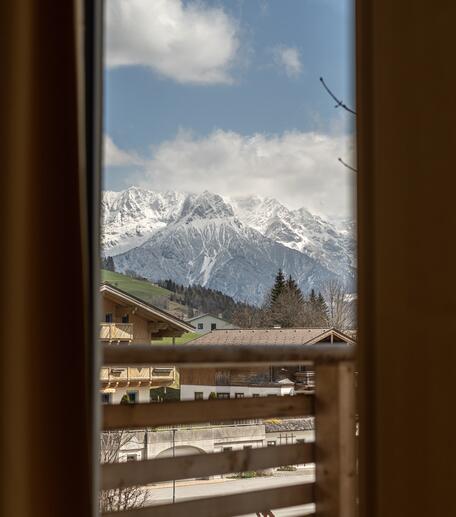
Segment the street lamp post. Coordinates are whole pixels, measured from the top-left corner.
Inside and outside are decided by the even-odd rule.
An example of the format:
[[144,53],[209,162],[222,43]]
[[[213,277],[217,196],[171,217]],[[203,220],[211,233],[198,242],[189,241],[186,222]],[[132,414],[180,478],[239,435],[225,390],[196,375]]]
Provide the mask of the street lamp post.
[[[176,428],[173,428],[172,431],[172,447],[173,459],[175,456],[175,438]],[[173,481],[173,489],[172,502],[175,503],[175,498],[176,482],[174,478]]]

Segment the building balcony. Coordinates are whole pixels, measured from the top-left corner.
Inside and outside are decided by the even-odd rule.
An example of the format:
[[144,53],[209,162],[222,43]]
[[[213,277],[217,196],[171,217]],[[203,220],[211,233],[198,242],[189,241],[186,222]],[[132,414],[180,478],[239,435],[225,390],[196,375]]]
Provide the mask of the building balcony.
[[100,381],[106,386],[148,385],[159,385],[165,383],[172,383],[175,379],[175,367],[119,367],[115,368],[103,367],[100,372]]
[[133,339],[133,323],[100,323],[100,341],[111,342],[123,342],[121,341],[131,342]]

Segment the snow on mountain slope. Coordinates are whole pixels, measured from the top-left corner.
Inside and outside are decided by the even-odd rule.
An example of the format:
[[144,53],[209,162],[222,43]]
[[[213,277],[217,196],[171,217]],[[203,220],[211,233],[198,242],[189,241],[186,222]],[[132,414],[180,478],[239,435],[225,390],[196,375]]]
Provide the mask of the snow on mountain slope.
[[323,278],[336,277],[353,289],[355,281],[355,246],[353,221],[345,220],[336,226],[304,209],[290,210],[275,199],[250,196],[232,199],[208,192],[200,194],[188,194],[180,192],[158,192],[132,187],[122,192],[105,192],[103,196],[103,225],[102,246],[104,254],[114,256],[116,265],[120,271],[133,270],[153,280],[170,278],[184,284],[200,284],[221,290],[241,300],[260,302],[274,275],[279,267],[296,277],[305,290],[316,287]]
[[102,219],[102,240],[101,245],[104,254],[113,255],[121,253],[139,245],[146,241],[153,233],[169,224],[177,217],[187,196],[186,194],[177,192],[167,192],[163,193],[147,190],[131,187],[123,192],[115,192],[107,191],[103,193],[101,213]]
[[142,245],[114,257],[116,269],[121,272],[130,269],[151,280],[157,280],[171,278],[180,284],[198,284],[224,292],[236,299],[251,303],[260,304],[273,281],[277,270],[281,268],[296,279],[298,283],[306,292],[312,287],[316,287],[326,280],[337,276],[306,254],[289,248],[266,237],[256,230],[246,225],[235,217],[233,209],[220,196],[206,192],[200,195],[189,195],[183,205],[179,218],[162,229],[157,231]]
[[331,271],[344,278],[348,281],[355,277],[354,237],[346,226],[343,231],[338,231],[332,224],[302,208],[295,210],[289,210],[273,198],[261,198],[257,196],[249,196],[232,200],[236,213],[242,221],[273,240],[293,249],[304,252],[321,263]]

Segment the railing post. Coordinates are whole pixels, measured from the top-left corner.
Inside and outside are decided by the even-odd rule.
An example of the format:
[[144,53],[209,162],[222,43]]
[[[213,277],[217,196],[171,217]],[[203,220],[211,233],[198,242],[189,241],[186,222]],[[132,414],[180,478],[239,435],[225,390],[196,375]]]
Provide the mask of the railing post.
[[316,364],[316,398],[315,402],[316,438],[316,516],[321,517],[356,517],[356,469],[355,446],[355,405],[354,382],[354,364],[351,360],[336,363]]

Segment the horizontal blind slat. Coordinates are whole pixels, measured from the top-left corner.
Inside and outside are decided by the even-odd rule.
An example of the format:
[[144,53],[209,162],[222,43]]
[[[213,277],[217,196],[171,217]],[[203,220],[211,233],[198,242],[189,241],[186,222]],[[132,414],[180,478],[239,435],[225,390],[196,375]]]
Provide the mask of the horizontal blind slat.
[[207,517],[231,517],[235,515],[242,515],[270,509],[298,506],[314,502],[314,483],[300,484],[265,490],[251,491],[220,496],[190,500],[163,505],[157,505],[125,511],[104,513],[103,517],[186,517],[190,516]]
[[350,345],[323,345],[319,344],[309,345],[232,345],[228,346],[216,345],[194,345],[188,344],[184,346],[143,344],[145,345],[131,345],[122,347],[110,345],[104,345],[104,356],[103,365],[108,366],[133,365],[170,365],[182,367],[210,367],[214,366],[237,367],[244,365],[252,366],[305,364],[311,362],[328,363],[354,359],[354,347]]
[[314,396],[310,394],[303,395],[230,399],[201,400],[166,403],[103,405],[103,430],[132,429],[195,423],[215,422],[280,417],[309,416],[314,414]]
[[136,485],[143,486],[150,483],[210,476],[217,474],[224,474],[263,469],[286,465],[309,463],[314,462],[314,443],[304,443],[302,444],[276,446],[218,453],[161,458],[136,462],[110,463],[102,465],[102,489],[118,488]]

